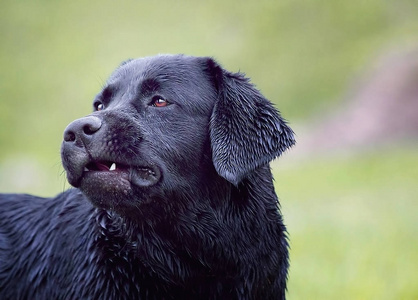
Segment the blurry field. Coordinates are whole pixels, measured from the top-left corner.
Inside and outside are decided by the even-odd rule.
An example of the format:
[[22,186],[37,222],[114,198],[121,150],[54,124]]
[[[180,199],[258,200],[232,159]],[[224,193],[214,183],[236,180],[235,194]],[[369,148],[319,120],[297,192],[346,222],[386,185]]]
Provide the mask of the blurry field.
[[[110,73],[124,59],[161,53],[181,53],[212,56],[228,69],[247,73],[267,97],[274,102],[291,125],[309,126],[311,120],[339,106],[348,87],[371,66],[374,58],[389,49],[408,48],[418,44],[418,12],[415,0],[383,1],[378,0],[328,1],[309,0],[305,1],[184,1],[50,1],[44,0],[22,1],[2,0],[0,12],[0,187],[0,192],[25,192],[51,197],[69,187],[61,166],[59,151],[63,130],[69,122],[90,112],[92,100]],[[273,164],[277,189],[290,236],[291,260],[288,298],[294,299],[418,299],[418,148],[415,141],[407,145],[389,146],[369,151],[341,155],[301,158],[292,156],[292,150]]]
[[289,299],[418,299],[417,269],[418,263],[418,224],[417,220],[418,208],[418,152],[416,147],[402,149],[394,148],[360,154],[347,157],[338,157],[286,164],[277,163],[275,170],[276,188],[282,203],[282,208],[290,235],[291,253],[291,264],[289,288]]

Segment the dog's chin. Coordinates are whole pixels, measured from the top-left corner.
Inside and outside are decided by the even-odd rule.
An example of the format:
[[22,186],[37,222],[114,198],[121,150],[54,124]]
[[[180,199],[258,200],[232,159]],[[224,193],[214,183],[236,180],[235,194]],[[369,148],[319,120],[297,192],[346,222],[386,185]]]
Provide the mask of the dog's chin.
[[161,172],[158,168],[154,167],[140,167],[118,168],[114,170],[91,170],[85,169],[82,175],[77,181],[76,187],[80,189],[94,205],[101,208],[124,212],[134,208],[138,208],[141,204],[149,201],[146,196],[145,190],[157,185],[161,179]]

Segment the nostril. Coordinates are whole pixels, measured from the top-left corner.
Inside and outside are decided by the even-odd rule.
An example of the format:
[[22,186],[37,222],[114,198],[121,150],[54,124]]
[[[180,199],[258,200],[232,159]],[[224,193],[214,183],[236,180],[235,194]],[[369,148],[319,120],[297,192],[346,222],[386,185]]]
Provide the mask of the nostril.
[[83,128],[83,132],[87,135],[91,135],[95,133],[100,127],[99,128],[93,124],[86,124]]
[[74,142],[76,138],[75,134],[73,133],[75,132],[70,131],[66,131],[64,134],[64,141],[69,142]]
[[102,124],[101,120],[98,118],[94,116],[90,116],[85,119],[85,123],[82,125],[82,129],[85,135],[91,135],[98,131],[101,128]]

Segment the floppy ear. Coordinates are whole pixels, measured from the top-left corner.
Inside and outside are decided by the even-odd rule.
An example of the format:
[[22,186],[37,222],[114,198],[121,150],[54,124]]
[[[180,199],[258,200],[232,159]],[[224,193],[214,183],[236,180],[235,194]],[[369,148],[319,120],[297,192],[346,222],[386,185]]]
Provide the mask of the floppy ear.
[[212,158],[217,173],[236,186],[255,169],[269,162],[280,155],[284,151],[295,143],[293,132],[270,102],[255,88],[243,74],[228,72],[212,61],[212,70],[215,79],[218,92],[218,99],[213,108],[209,127],[212,151]]

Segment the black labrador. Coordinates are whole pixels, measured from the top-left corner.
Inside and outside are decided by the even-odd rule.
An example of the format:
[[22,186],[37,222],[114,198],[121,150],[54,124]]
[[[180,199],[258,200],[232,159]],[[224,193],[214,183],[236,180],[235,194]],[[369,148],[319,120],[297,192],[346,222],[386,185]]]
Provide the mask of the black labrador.
[[162,55],[126,61],[116,69],[94,101],[94,113],[70,123],[65,130],[61,153],[68,180],[73,188],[49,200],[29,195],[0,195],[0,299],[284,299],[288,265],[288,244],[269,165],[270,161],[294,144],[293,132],[270,102],[241,74],[226,71],[210,58],[175,55]]

